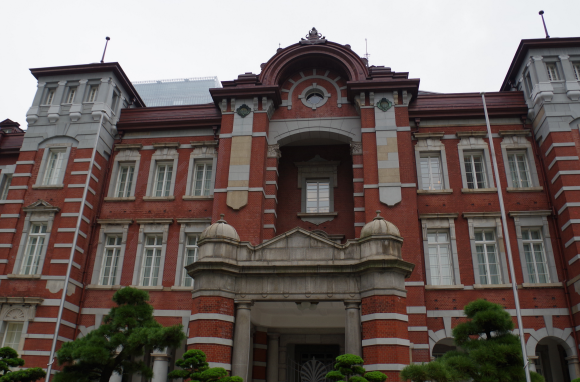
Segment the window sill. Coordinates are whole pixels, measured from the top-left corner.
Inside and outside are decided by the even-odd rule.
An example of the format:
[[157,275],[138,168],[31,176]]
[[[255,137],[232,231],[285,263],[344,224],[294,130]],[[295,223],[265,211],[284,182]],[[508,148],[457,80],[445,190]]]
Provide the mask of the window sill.
[[104,201],[109,202],[120,202],[135,201],[136,199],[134,196],[132,197],[106,197],[105,196]]
[[564,285],[560,282],[556,282],[558,283],[523,283],[521,284],[522,288],[558,288],[563,286]]
[[497,192],[497,188],[484,188],[476,189],[462,188],[461,191],[463,193],[495,193]]
[[338,214],[337,212],[329,212],[327,213],[297,213],[297,215],[301,220],[317,225],[319,225],[323,223],[328,221],[332,221]]
[[445,189],[441,190],[417,190],[417,194],[451,194],[453,193],[453,189]]
[[144,196],[143,199],[145,201],[171,201],[175,200],[175,196],[158,197],[148,196]]
[[462,290],[464,289],[464,285],[462,284],[459,284],[455,285],[425,285],[425,289],[428,290]]
[[473,284],[473,288],[477,290],[478,289],[508,289],[512,288],[512,285],[510,284]]
[[41,277],[41,275],[40,274],[30,275],[12,274],[8,274],[5,276],[9,279],[40,279]]
[[508,192],[539,192],[543,191],[543,187],[539,186],[541,187],[529,187],[523,188],[507,187],[506,190]]
[[59,184],[57,185],[32,185],[32,189],[60,189],[64,188],[64,186],[63,184]]
[[165,288],[162,286],[133,286],[133,285],[130,287],[137,289],[155,291],[161,291]]
[[184,195],[183,197],[182,195],[182,200],[212,200],[215,198],[212,196],[192,196]]
[[118,285],[96,285],[92,284],[86,286],[86,289],[99,290],[118,290],[122,288],[124,286]]
[[173,291],[193,291],[193,286],[190,287],[186,286],[172,286],[170,289]]

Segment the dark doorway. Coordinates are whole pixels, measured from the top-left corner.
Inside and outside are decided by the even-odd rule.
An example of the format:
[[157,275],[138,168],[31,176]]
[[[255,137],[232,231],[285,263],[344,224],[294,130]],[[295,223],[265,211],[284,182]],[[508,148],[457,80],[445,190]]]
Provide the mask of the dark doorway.
[[340,350],[339,345],[295,345],[295,359],[298,364],[301,365],[308,361],[312,360],[313,358],[321,362],[326,365],[334,362],[336,357],[340,354]]

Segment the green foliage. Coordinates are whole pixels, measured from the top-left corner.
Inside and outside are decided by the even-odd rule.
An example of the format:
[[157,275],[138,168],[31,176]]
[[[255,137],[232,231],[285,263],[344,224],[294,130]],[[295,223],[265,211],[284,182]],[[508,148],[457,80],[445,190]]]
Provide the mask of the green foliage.
[[325,378],[333,381],[346,382],[384,382],[387,378],[386,374],[376,371],[366,373],[368,372],[362,367],[364,361],[361,357],[351,354],[345,354],[337,357],[336,362],[334,366],[334,370],[327,373]]
[[[464,312],[469,320],[456,326],[453,330],[453,335],[456,345],[462,350],[449,352],[442,357],[430,363],[405,367],[401,373],[401,377],[415,382],[431,381],[436,382],[453,382],[467,380],[475,382],[519,382],[525,380],[522,356],[519,337],[513,334],[514,325],[510,315],[505,311],[501,305],[491,303],[485,300],[480,299],[465,305]],[[543,381],[543,377],[536,373],[532,373],[532,381],[537,382]]]
[[214,381],[225,382],[243,382],[242,378],[238,376],[227,376],[227,371],[221,367],[209,368],[208,364],[206,361],[206,356],[204,352],[200,350],[188,350],[183,356],[183,358],[176,361],[177,366],[184,370],[175,370],[168,374],[168,379],[177,379],[181,378],[185,379],[190,378],[192,382],[210,382]]
[[572,382],[580,382],[580,378],[576,378],[571,381]]
[[98,329],[92,331],[84,337],[71,342],[65,343],[57,353],[58,363],[64,366],[63,371],[55,375],[54,382],[90,382],[95,381],[108,382],[113,372],[131,374],[138,372],[147,378],[152,378],[152,370],[142,361],[135,361],[133,357],[142,356],[146,350],[161,349],[168,347],[177,347],[185,338],[180,324],[170,327],[164,327],[153,318],[153,307],[148,303],[149,297],[148,292],[134,288],[126,287],[114,293],[113,300],[118,306],[112,308]]
[[18,357],[18,353],[13,349],[9,347],[0,348],[0,382],[32,382],[43,378],[46,376],[46,372],[40,368],[32,368],[15,371],[11,371],[10,368],[21,367],[25,364],[24,360]]

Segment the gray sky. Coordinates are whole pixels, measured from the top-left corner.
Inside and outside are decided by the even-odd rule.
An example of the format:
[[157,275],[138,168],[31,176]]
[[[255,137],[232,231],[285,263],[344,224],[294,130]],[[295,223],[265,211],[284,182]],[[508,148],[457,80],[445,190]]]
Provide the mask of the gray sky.
[[36,90],[36,82],[28,68],[94,63],[100,61],[106,35],[111,37],[106,57],[107,62],[118,61],[131,81],[208,76],[217,75],[220,80],[230,80],[245,72],[259,73],[261,63],[266,62],[275,52],[279,44],[284,47],[295,43],[314,26],[331,41],[351,45],[354,51],[363,56],[367,37],[371,65],[386,65],[398,72],[409,72],[410,78],[421,78],[420,89],[439,92],[497,91],[501,85],[520,40],[526,38],[544,38],[544,32],[538,11],[543,8],[551,37],[580,37],[580,0],[497,0],[475,1],[470,0],[442,1],[437,0],[407,1],[376,0],[260,1],[180,1],[176,0],[150,1],[101,0],[97,1],[0,1],[0,13],[2,17],[0,41],[0,85],[0,121],[9,118],[26,127],[25,116]]

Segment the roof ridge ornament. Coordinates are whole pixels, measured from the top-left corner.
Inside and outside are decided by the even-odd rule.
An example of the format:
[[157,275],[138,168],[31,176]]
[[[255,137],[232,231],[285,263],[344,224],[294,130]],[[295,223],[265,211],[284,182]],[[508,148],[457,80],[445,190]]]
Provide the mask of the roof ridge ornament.
[[301,38],[300,43],[302,45],[308,45],[323,44],[327,41],[325,37],[321,33],[320,34],[314,26],[305,37],[307,39]]

